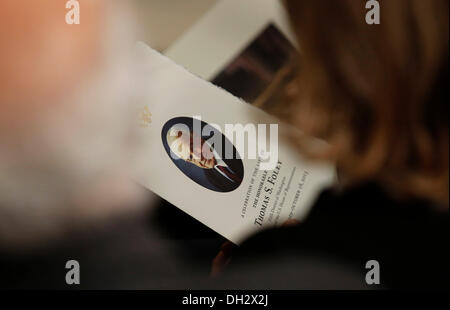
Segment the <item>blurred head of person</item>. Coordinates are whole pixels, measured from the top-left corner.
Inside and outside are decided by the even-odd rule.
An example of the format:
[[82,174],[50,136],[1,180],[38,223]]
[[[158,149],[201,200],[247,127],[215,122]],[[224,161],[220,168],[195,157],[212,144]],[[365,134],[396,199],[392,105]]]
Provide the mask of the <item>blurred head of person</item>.
[[289,121],[311,135],[321,137],[329,142],[328,150],[319,154],[309,150],[305,139],[295,139],[301,150],[315,157],[334,160],[342,173],[342,184],[346,186],[367,181],[377,182],[397,198],[421,198],[430,200],[447,210],[449,195],[448,95],[448,65],[449,9],[447,0],[410,0],[380,1],[380,24],[368,25],[365,20],[366,12],[365,1],[343,0],[322,1],[310,0],[284,0],[300,48],[297,79],[287,89],[286,105],[291,112]]
[[135,125],[137,112],[130,105],[134,103],[139,91],[134,80],[134,70],[128,55],[134,44],[130,12],[123,1],[100,1],[80,0],[80,25],[66,25],[65,17],[68,11],[65,6],[66,1],[44,0],[40,1],[6,0],[0,2],[0,231],[0,245],[14,245],[31,242],[54,235],[83,220],[101,217],[118,210],[131,209],[140,198],[139,190],[124,177],[133,161],[132,156],[137,149]]

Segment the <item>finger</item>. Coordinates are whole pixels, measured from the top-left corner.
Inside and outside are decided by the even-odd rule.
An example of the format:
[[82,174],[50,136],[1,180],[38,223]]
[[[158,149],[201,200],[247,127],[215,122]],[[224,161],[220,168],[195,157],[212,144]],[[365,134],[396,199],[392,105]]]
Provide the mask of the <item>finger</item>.
[[289,219],[283,223],[282,226],[285,227],[294,226],[299,224],[301,222],[295,219]]
[[235,246],[234,244],[228,241],[225,241],[221,246],[221,248],[219,252],[213,260],[211,268],[211,276],[216,276],[221,273],[231,260],[232,252]]

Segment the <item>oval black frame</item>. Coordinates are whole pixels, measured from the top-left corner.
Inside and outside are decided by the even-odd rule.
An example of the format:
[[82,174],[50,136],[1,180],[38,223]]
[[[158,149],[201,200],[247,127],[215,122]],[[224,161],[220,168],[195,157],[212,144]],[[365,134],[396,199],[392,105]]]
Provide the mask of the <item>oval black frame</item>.
[[[164,149],[171,160],[181,172],[193,181],[205,188],[218,192],[230,192],[236,190],[242,183],[242,181],[239,184],[233,183],[226,179],[215,170],[211,169],[206,170],[196,166],[181,159],[175,159],[170,156],[170,149],[166,139],[168,130],[175,124],[186,124],[193,132],[193,126],[194,118],[182,116],[173,118],[165,123],[161,131],[161,137]],[[201,120],[195,119],[195,121],[199,121],[201,125],[200,127],[202,133],[205,126],[209,126],[208,130],[220,135],[222,138],[222,148],[224,151],[227,143],[233,147],[233,159],[223,159],[227,165],[237,173],[241,180],[244,179],[244,165],[235,147],[228,138],[223,135],[218,129]],[[202,136],[202,138],[206,140],[212,136]]]

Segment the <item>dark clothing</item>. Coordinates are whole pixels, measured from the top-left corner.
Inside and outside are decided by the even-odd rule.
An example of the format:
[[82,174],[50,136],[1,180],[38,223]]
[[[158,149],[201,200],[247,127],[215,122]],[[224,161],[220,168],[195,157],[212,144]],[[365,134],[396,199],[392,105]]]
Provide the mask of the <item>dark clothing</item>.
[[[150,216],[144,214],[127,218],[98,228],[75,233],[56,243],[35,249],[31,252],[15,253],[0,252],[0,287],[7,288],[164,289],[202,289],[225,288],[293,289],[400,288],[421,287],[425,288],[448,287],[448,212],[436,213],[427,203],[418,201],[396,202],[374,185],[364,185],[336,195],[331,189],[323,192],[306,220],[297,226],[273,229],[262,232],[250,238],[235,251],[230,264],[221,277],[211,279],[208,275],[210,265],[222,242],[222,238],[167,203],[160,210]],[[81,285],[69,287],[65,282],[65,262],[72,259],[80,261]],[[365,266],[368,260],[377,260],[380,266],[380,285],[367,285],[365,281],[367,270]]]
[[[427,202],[417,200],[401,202],[395,201],[376,185],[363,185],[338,194],[330,190],[323,192],[305,221],[299,225],[268,230],[258,234],[244,242],[234,255],[229,277],[240,274],[249,266],[260,265],[258,281],[249,281],[259,288],[307,288],[313,286],[317,288],[373,288],[378,286],[366,284],[365,275],[370,270],[365,268],[367,260],[377,260],[380,268],[380,287],[391,288],[433,288],[448,287],[448,212],[437,213]],[[270,270],[272,280],[265,279],[264,272]],[[237,283],[245,282],[242,275]],[[286,270],[286,264],[291,268]]]
[[[0,288],[61,289],[180,289],[193,288],[203,280],[208,278],[210,263],[224,239],[187,215],[164,201],[156,209],[152,207],[137,214],[119,217],[105,222],[97,223],[95,227],[85,227],[81,230],[71,231],[61,238],[24,251],[0,251]],[[80,285],[66,285],[66,273],[70,270],[65,267],[67,260],[78,260],[80,267]]]

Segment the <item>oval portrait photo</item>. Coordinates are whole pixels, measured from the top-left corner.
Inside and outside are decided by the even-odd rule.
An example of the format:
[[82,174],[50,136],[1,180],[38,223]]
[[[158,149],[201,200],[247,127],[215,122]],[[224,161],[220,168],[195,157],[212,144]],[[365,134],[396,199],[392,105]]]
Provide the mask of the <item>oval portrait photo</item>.
[[242,182],[244,174],[243,163],[234,145],[216,128],[200,120],[189,117],[176,117],[166,122],[161,133],[162,141],[165,149],[168,155],[173,162],[185,175],[198,184],[208,189],[219,192],[229,192],[235,190]]

